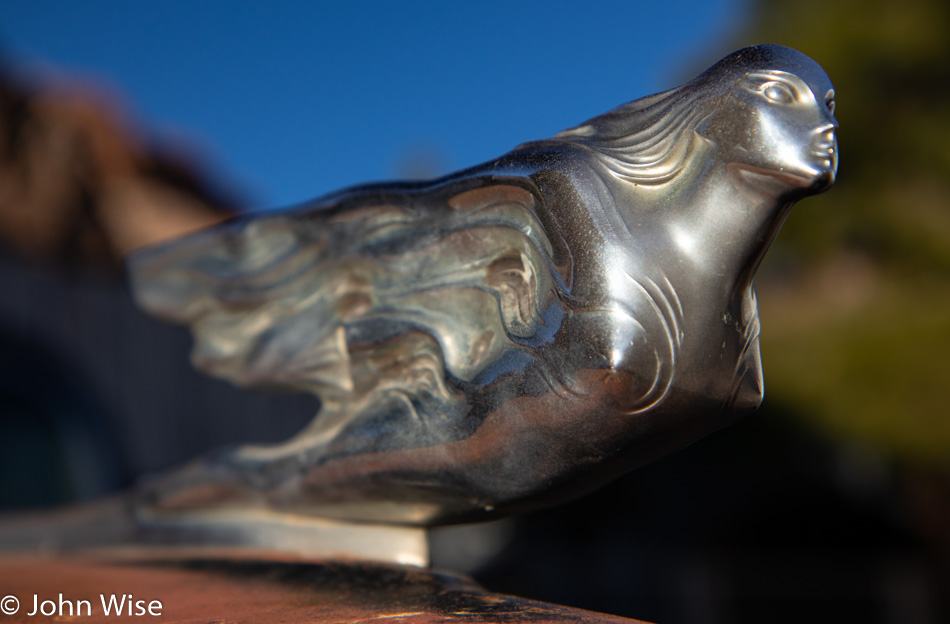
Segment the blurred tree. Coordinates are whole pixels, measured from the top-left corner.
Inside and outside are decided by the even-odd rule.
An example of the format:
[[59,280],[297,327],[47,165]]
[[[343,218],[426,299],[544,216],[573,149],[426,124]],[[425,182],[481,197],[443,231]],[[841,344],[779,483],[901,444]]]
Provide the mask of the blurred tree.
[[751,38],[788,45],[804,51],[824,65],[837,90],[841,167],[835,189],[793,212],[758,280],[764,322],[763,349],[767,373],[768,399],[791,407],[827,431],[847,436],[904,462],[945,465],[950,456],[950,421],[947,417],[950,337],[950,127],[950,5],[940,0],[871,1],[763,0],[756,8]]

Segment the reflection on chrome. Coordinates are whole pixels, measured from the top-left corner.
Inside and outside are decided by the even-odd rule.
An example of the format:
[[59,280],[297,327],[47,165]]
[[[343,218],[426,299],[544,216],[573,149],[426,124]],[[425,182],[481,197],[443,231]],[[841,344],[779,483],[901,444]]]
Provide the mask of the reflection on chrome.
[[565,501],[747,415],[760,404],[763,390],[753,272],[794,202],[831,186],[838,165],[830,79],[814,61],[791,49],[764,44],[735,52],[681,87],[636,100],[548,139],[524,144],[496,160],[431,182],[384,183],[349,189],[292,210],[251,215],[140,253],[129,264],[139,305],[166,320],[191,326],[195,339],[193,361],[200,369],[246,387],[315,393],[321,409],[309,426],[283,445],[241,447],[199,460],[145,487],[135,503],[150,516],[242,508],[381,523],[426,525],[488,518]]

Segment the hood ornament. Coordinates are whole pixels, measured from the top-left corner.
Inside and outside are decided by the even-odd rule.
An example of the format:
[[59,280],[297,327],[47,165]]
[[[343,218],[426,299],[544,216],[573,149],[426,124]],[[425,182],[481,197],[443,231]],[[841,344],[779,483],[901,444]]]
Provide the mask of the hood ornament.
[[139,526],[186,526],[209,539],[244,517],[246,530],[281,517],[420,527],[486,519],[555,504],[580,495],[749,414],[761,403],[763,388],[753,274],[794,202],[831,186],[837,169],[833,88],[823,69],[803,54],[782,46],[762,45],[736,51],[681,87],[631,102],[545,140],[524,144],[496,160],[433,181],[374,184],[347,189],[293,210],[253,214],[133,255],[129,267],[137,303],[161,319],[190,326],[195,338],[193,362],[199,369],[244,387],[314,393],[322,403],[315,419],[293,439],[275,446],[244,446],[215,453],[146,485],[128,505]]

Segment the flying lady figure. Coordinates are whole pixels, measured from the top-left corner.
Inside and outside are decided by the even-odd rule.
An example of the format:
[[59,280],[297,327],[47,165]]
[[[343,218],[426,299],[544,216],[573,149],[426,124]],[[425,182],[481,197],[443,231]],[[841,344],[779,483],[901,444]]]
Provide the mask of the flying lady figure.
[[138,304],[165,320],[190,326],[195,338],[193,362],[199,369],[244,387],[313,393],[322,404],[313,421],[293,439],[275,446],[240,446],[207,456],[146,486],[134,499],[135,509],[153,518],[220,510],[252,510],[362,522],[423,526],[486,519],[566,501],[752,413],[762,401],[763,386],[753,274],[795,201],[830,188],[837,168],[834,90],[824,71],[806,55],[782,46],[763,45],[737,50],[685,85],[623,105],[551,138],[525,144],[493,161],[433,181],[377,184],[347,189],[290,211],[251,214],[133,255],[129,268]]

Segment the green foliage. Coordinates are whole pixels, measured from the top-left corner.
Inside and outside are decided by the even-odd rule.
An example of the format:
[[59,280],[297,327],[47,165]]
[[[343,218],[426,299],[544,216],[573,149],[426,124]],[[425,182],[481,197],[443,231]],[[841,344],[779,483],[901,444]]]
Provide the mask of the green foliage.
[[764,0],[757,9],[751,40],[794,46],[819,61],[836,86],[841,157],[838,182],[831,191],[796,208],[763,267],[758,285],[763,314],[767,401],[782,401],[822,428],[837,435],[856,437],[900,458],[945,461],[950,455],[950,130],[950,5],[940,0],[868,1]]

